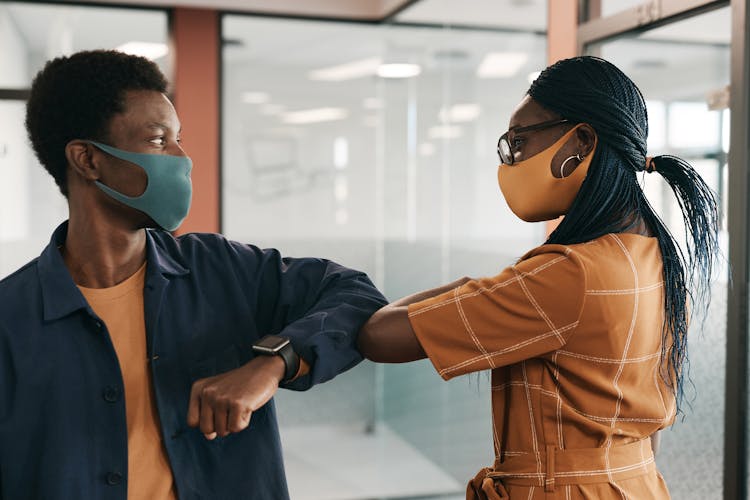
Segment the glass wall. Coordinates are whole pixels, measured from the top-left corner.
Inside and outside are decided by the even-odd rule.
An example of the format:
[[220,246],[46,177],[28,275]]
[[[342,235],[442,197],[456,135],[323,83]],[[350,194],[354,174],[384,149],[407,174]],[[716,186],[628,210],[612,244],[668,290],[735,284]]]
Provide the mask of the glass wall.
[[[730,13],[727,7],[644,33],[589,47],[587,51],[612,61],[634,80],[647,99],[649,115],[649,155],[673,154],[688,160],[717,194],[722,206],[721,250],[727,255],[726,208],[729,131],[730,30]],[[690,406],[671,429],[662,432],[662,448],[656,459],[674,498],[722,499],[725,353],[726,343],[726,306],[728,270],[725,261],[718,271],[710,303],[704,321],[696,317],[692,324],[689,340],[691,384],[686,385]],[[668,185],[657,175],[643,175],[643,181],[649,199],[675,235],[682,239],[684,232],[680,210]]]
[[[529,86],[529,79],[545,66],[545,1],[503,2],[504,10],[486,3],[418,2],[387,26],[275,19],[232,15],[224,16],[222,158],[223,232],[232,239],[279,248],[284,255],[318,255],[367,272],[390,300],[465,276],[493,275],[545,239],[545,226],[522,223],[507,208],[496,182],[496,140],[507,128],[510,114]],[[466,479],[493,460],[489,400],[489,381],[483,374],[444,383],[427,361],[403,366],[362,364],[347,374],[306,393],[279,393],[277,402],[292,499],[393,498],[463,498]],[[527,30],[486,24],[511,16],[528,22]],[[447,19],[460,19],[462,28],[446,26]],[[368,456],[366,472],[361,470],[360,456]],[[311,462],[309,449],[317,450]]]
[[67,204],[51,177],[38,163],[28,143],[24,126],[25,104],[21,92],[2,92],[28,89],[34,76],[49,59],[81,50],[98,48],[117,49],[149,56],[169,75],[167,52],[167,17],[164,11],[133,9],[124,9],[3,2],[0,6],[0,279],[41,253],[55,227],[67,217]]

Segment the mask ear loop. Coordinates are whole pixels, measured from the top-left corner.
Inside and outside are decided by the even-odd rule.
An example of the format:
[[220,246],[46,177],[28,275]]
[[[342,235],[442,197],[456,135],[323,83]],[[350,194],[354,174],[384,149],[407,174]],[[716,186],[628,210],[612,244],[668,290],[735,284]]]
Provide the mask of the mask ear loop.
[[560,178],[565,178],[564,171],[565,165],[566,165],[568,161],[575,159],[580,163],[584,160],[584,157],[579,153],[575,154],[577,155],[573,155],[564,160],[560,168]]

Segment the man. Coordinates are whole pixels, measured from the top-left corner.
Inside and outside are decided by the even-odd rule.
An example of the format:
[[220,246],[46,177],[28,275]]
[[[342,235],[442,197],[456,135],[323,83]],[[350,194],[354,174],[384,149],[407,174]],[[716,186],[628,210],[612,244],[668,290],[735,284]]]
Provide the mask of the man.
[[171,235],[187,214],[191,197],[190,161],[180,144],[180,122],[165,92],[166,82],[155,64],[145,59],[111,51],[91,51],[51,60],[33,81],[25,122],[36,154],[69,201],[69,220],[56,229],[49,245],[39,257],[0,282],[0,499],[288,499],[273,398],[279,385],[302,391],[359,363],[355,332],[386,301],[365,275],[322,259],[283,259],[278,252],[232,242],[214,234]]

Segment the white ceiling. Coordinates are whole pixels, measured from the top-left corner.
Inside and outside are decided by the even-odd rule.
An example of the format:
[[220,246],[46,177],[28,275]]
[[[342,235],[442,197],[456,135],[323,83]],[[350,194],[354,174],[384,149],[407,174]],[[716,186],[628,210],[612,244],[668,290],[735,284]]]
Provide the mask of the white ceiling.
[[711,43],[729,45],[731,41],[731,10],[728,6],[706,13],[656,29],[650,30],[642,35],[642,38],[678,42]]
[[167,17],[164,12],[143,10],[35,4],[14,2],[4,5],[30,51],[46,57],[53,57],[61,53],[97,47],[113,48],[131,40],[151,42],[164,42],[167,35]]
[[[534,61],[544,54],[544,41],[531,33],[486,31],[403,28],[392,24],[375,24],[320,22],[229,15],[224,18],[224,38],[238,43],[227,47],[224,60],[231,63],[267,64],[305,69],[317,69],[378,55],[387,57],[416,59],[427,70],[443,66],[476,68],[485,54],[494,51],[534,51]],[[30,72],[38,70],[43,61],[63,53],[92,48],[113,48],[131,40],[165,42],[167,35],[167,17],[163,11],[14,2],[4,2],[0,7],[7,12],[27,45],[33,64]],[[703,80],[712,70],[721,75],[726,64],[730,32],[730,8],[723,8],[700,16],[606,44],[606,52],[626,73],[637,72],[646,76],[685,67],[686,79]],[[420,0],[397,15],[396,22],[442,24],[448,23],[511,28],[514,32],[523,24],[527,30],[543,30],[546,14],[546,0]],[[527,72],[539,69],[536,62],[522,69]]]
[[444,25],[452,24],[504,28],[514,30],[525,30],[546,31],[547,19],[547,0],[421,0],[403,11],[396,17],[397,21],[406,22],[429,23]]
[[84,3],[110,3],[120,5],[124,3],[137,6],[206,8],[229,11],[289,15],[367,20],[376,20],[381,19],[407,2],[407,0],[124,0],[78,0]]

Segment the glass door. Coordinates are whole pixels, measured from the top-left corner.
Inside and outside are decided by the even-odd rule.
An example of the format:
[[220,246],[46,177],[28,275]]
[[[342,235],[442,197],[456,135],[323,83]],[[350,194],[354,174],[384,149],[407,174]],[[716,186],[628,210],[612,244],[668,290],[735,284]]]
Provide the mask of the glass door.
[[[636,82],[647,101],[649,120],[649,155],[672,154],[688,160],[717,195],[721,209],[721,249],[724,256],[728,253],[727,213],[729,127],[729,95],[731,47],[731,11],[727,6],[705,12],[645,31],[632,31],[612,39],[586,45],[585,53],[600,56],[614,63]],[[725,373],[726,364],[728,268],[724,261],[716,273],[710,304],[697,304],[696,310],[706,306],[705,318],[694,315],[689,336],[689,382],[686,388],[685,418],[679,418],[671,428],[662,432],[661,448],[656,458],[657,466],[665,478],[673,498],[722,498],[724,467]],[[669,187],[659,175],[644,175],[642,181],[649,200],[675,236],[684,239],[685,232],[680,209]],[[606,5],[612,11],[614,1]]]

